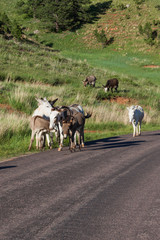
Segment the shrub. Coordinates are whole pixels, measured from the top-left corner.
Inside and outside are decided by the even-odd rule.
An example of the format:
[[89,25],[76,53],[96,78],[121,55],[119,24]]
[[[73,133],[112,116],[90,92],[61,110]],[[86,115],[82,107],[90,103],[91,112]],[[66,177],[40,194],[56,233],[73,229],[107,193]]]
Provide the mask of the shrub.
[[107,93],[103,90],[102,90],[98,91],[98,92],[96,96],[96,99],[99,100],[103,100],[108,98],[108,97]]
[[143,30],[143,34],[145,34],[147,38],[151,38],[152,34],[152,30],[151,25],[149,22],[147,22],[144,27]]
[[152,30],[151,24],[148,22],[144,25],[144,27],[141,26],[143,25],[139,25],[139,33],[144,36],[144,39],[147,44],[151,45],[151,46],[155,44],[155,39],[156,39],[158,35],[157,30]]
[[22,30],[20,26],[19,26],[15,20],[12,22],[11,33],[13,36],[14,37],[18,39],[21,39],[22,34]]
[[44,44],[48,47],[53,47],[53,43],[51,42],[49,42]]
[[20,39],[22,34],[22,30],[20,26],[19,26],[15,20],[11,21],[6,14],[7,13],[2,13],[4,14],[0,14],[0,33],[4,35],[10,34],[14,37],[18,39]]
[[160,5],[156,5],[155,8],[158,8],[156,9],[160,11]]
[[6,74],[0,72],[0,81],[4,81],[6,77]]
[[7,13],[2,13],[4,14],[0,14],[0,31],[2,34],[6,34],[11,32],[11,22],[7,15],[5,14]]
[[130,19],[130,15],[128,14],[127,13],[125,17],[127,18],[125,19]]
[[121,4],[120,4],[116,7],[120,10],[123,10],[127,8],[123,3]]
[[156,26],[160,24],[160,21],[158,20],[153,20],[153,25]]
[[142,25],[140,25],[138,26],[139,32],[142,36],[143,32],[143,28]]
[[97,28],[95,31],[94,29],[94,34],[98,42],[102,43],[103,47],[105,47],[107,45],[108,41],[104,30],[102,28],[101,32],[98,32]]
[[132,0],[134,1],[136,5],[140,5],[146,1],[144,0]]

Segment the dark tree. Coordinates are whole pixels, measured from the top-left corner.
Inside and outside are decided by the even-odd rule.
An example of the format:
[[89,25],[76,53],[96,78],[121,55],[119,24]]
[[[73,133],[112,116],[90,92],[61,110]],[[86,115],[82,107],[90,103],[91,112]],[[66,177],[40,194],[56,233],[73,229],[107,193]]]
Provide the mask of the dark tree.
[[43,7],[43,0],[26,0],[28,1],[19,0],[17,3],[18,12],[20,13],[24,13],[25,14],[29,17],[37,18],[38,17],[38,13],[41,7]]
[[11,33],[13,37],[18,38],[16,39],[21,39],[22,34],[22,30],[18,23],[17,23],[15,19],[12,23]]
[[143,28],[140,24],[139,27],[139,33],[144,36],[144,39],[147,44],[151,45],[151,46],[155,44],[155,41],[158,35],[158,34],[157,30],[153,30],[152,27],[152,25],[148,22],[146,22]]
[[11,21],[8,17],[6,13],[2,13],[4,14],[0,14],[0,34],[3,34],[5,37],[9,35],[12,37],[14,37],[18,39],[20,39],[22,35],[22,30],[21,28],[15,20]]
[[0,13],[0,27],[2,32],[6,33],[10,33],[11,31],[11,26],[12,26],[11,22],[6,13],[2,13],[1,15]]
[[24,2],[23,0],[18,1],[18,5],[21,10],[21,12],[28,14],[28,16],[35,17],[40,19],[50,25],[52,30],[56,31],[57,32],[62,31],[67,29],[70,30],[75,28],[88,21],[89,19],[89,15],[87,11],[90,0],[28,0]]

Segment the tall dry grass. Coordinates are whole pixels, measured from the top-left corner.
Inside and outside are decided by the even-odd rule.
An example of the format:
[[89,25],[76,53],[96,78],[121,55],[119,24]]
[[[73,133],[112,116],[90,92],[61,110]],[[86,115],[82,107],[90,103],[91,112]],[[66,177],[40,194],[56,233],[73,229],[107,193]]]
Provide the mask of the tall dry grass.
[[20,115],[15,113],[9,114],[11,113],[1,112],[0,110],[0,139],[4,139],[2,138],[8,136],[15,134],[25,134],[26,131],[26,134],[29,130],[29,117],[28,117],[25,115]]
[[[129,122],[128,111],[126,107],[118,105],[119,104],[113,103],[112,104],[96,106],[86,106],[85,108],[86,112],[90,112],[92,113],[92,117],[88,120],[88,124],[91,123],[99,123],[116,122],[123,123],[121,124],[127,125]],[[145,124],[154,123],[160,123],[160,116],[156,114],[156,111],[150,109],[148,112],[148,109],[144,109],[144,117],[143,122],[147,123]]]
[[[21,110],[30,116],[37,106],[37,101],[36,103],[35,97],[45,97],[52,100],[58,98],[56,105],[69,105],[75,103],[77,103],[83,106],[85,112],[92,112],[92,117],[86,122],[91,123],[97,123],[118,122],[124,124],[128,124],[128,112],[126,108],[129,105],[122,105],[115,103],[111,103],[110,101],[106,102],[102,102],[98,104],[94,104],[95,98],[95,94],[97,90],[93,90],[93,92],[91,88],[89,95],[88,90],[84,89],[83,91],[77,91],[73,90],[71,86],[50,86],[40,83],[31,83],[33,84],[25,83],[15,83],[13,90],[10,91],[9,97],[11,105],[17,109]],[[144,108],[145,115],[143,121],[148,124],[149,123],[160,123],[160,117],[156,110],[142,105]],[[88,97],[85,95],[88,94]]]

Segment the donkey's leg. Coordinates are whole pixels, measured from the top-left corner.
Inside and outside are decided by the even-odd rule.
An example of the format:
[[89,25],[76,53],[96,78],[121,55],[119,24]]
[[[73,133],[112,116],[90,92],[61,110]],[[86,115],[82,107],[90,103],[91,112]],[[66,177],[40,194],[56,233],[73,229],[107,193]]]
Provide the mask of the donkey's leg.
[[133,137],[137,136],[136,135],[136,129],[135,124],[132,120],[133,130]]
[[35,133],[36,132],[32,131],[30,142],[28,150],[30,151],[32,144],[34,140]]
[[139,123],[139,137],[141,134],[141,120]]

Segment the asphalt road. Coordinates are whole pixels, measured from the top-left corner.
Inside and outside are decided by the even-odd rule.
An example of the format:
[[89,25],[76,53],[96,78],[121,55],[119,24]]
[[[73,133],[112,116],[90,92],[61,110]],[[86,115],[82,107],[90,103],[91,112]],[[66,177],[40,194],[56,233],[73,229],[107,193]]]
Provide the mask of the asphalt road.
[[130,135],[109,138],[87,143],[84,150],[71,153],[66,147],[61,153],[55,149],[35,154],[0,163],[0,239],[3,240],[160,240],[160,131],[155,132],[142,132],[142,136],[134,138]]

